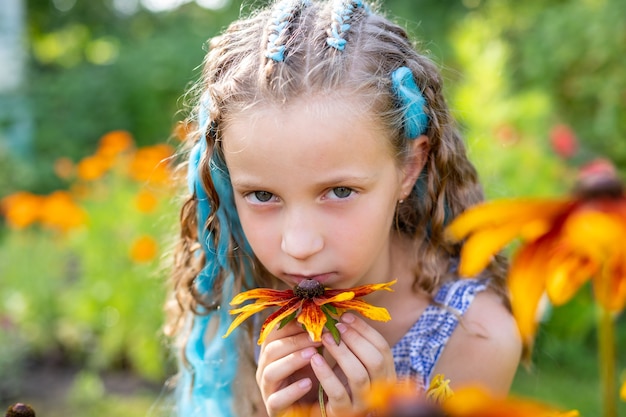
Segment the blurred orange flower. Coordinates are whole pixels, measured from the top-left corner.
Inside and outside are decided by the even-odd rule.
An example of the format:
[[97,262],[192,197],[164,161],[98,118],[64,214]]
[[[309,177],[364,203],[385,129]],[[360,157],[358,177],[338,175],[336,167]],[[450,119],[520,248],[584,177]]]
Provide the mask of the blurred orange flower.
[[156,241],[152,236],[144,235],[137,239],[132,245],[130,251],[130,258],[134,261],[138,263],[148,262],[152,260],[157,256],[158,250],[158,245]]
[[626,380],[623,381],[620,391],[620,396],[621,400],[626,402]]
[[157,145],[145,147],[138,149],[131,162],[129,171],[132,178],[138,181],[149,181],[154,183],[165,184],[171,181],[171,175],[170,166],[168,159],[174,154],[174,150],[171,146],[164,144],[157,144]]
[[24,228],[39,220],[43,198],[44,197],[28,192],[21,191],[7,196],[0,200],[0,209],[6,219],[8,226],[18,229]]
[[494,398],[481,388],[473,386],[459,388],[452,397],[443,403],[443,407],[447,416],[452,417],[565,417],[574,417],[579,416],[578,411],[574,410],[563,412],[541,403],[519,398]]
[[[377,416],[395,415],[397,414],[404,415],[397,410],[413,410],[417,411],[406,415],[440,416],[444,414],[436,407],[442,404],[455,394],[449,386],[450,380],[445,378],[443,374],[438,374],[433,377],[430,385],[426,390],[414,380],[410,379],[402,379],[393,382],[385,381],[375,381],[371,386],[370,390],[364,399],[369,412],[374,411]],[[416,413],[419,409],[420,413]]]
[[112,158],[101,156],[97,154],[92,156],[88,156],[79,161],[77,165],[77,175],[79,179],[86,181],[93,181],[101,178],[109,169],[112,163]]
[[43,199],[40,218],[43,225],[47,227],[65,232],[71,229],[79,227],[86,224],[87,216],[86,212],[79,206],[75,202],[69,192],[65,191],[55,191]]
[[339,331],[333,326],[337,321],[332,317],[340,315],[347,310],[354,310],[372,320],[387,321],[391,318],[386,308],[372,306],[359,298],[379,290],[392,291],[391,287],[396,281],[377,284],[365,285],[349,289],[332,289],[323,287],[318,281],[306,279],[299,283],[294,289],[282,290],[259,288],[243,292],[235,296],[230,302],[232,306],[241,304],[252,299],[257,299],[254,303],[248,304],[230,311],[232,315],[238,314],[223,337],[227,337],[233,330],[249,317],[269,307],[281,307],[266,319],[261,328],[258,344],[261,345],[271,330],[285,320],[289,321],[294,318],[307,330],[312,340],[319,341],[324,327],[329,329],[339,344]]
[[142,189],[137,195],[135,201],[135,205],[140,212],[145,213],[149,213],[153,211],[156,207],[158,203],[158,200],[154,193],[148,190]]
[[133,146],[134,142],[132,135],[128,132],[123,130],[115,130],[103,135],[99,142],[99,146],[96,152],[96,154],[104,157],[113,158],[119,154],[129,149]]
[[556,306],[568,301],[584,283],[591,279],[596,300],[609,311],[617,312],[623,309],[626,301],[626,198],[622,184],[617,180],[614,170],[596,165],[583,174],[574,195],[566,199],[518,199],[487,202],[466,211],[451,223],[447,231],[452,240],[467,239],[462,250],[459,271],[463,276],[473,276],[487,266],[492,256],[513,239],[519,236],[524,243],[513,257],[508,279],[513,312],[526,345],[531,346],[537,326],[536,313],[540,299],[545,292]]

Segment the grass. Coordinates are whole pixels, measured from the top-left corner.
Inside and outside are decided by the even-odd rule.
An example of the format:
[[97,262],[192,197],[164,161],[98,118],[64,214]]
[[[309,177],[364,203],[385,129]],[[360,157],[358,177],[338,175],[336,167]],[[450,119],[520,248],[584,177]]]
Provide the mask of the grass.
[[[597,356],[595,351],[570,341],[570,343],[560,342],[559,349],[552,346],[546,351],[538,354],[534,364],[528,371],[521,366],[515,378],[511,392],[515,395],[538,400],[564,410],[578,410],[581,417],[602,417],[603,411],[601,392],[597,368]],[[626,417],[626,402],[618,402],[618,415]],[[617,373],[621,374],[619,370],[625,368],[624,358],[617,358],[622,360]],[[615,396],[617,402],[618,393],[616,391]]]

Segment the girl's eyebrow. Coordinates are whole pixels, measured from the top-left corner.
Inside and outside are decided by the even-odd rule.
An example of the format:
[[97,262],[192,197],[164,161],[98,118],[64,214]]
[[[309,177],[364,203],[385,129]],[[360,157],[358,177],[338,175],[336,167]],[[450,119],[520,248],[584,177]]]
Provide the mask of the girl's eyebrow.
[[[323,188],[344,184],[349,185],[354,185],[367,184],[376,178],[372,175],[340,175],[335,177],[331,177],[315,183],[318,187]],[[269,184],[265,182],[260,178],[255,176],[244,176],[246,177],[236,178],[231,177],[231,183],[234,188],[243,189],[262,189],[267,188]]]

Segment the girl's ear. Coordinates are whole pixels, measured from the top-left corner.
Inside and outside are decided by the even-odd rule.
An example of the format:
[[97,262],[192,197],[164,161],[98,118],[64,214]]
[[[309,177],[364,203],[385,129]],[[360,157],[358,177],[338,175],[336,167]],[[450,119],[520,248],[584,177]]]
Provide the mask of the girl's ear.
[[426,135],[422,135],[411,141],[407,158],[403,170],[403,175],[400,192],[400,199],[405,199],[411,192],[428,158],[429,148],[429,139]]

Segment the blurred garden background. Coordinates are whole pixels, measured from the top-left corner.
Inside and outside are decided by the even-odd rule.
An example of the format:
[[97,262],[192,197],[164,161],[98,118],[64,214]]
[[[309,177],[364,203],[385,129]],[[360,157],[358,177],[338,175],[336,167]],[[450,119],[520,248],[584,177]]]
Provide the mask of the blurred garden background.
[[[265,1],[209,0],[1,0],[0,5],[0,369],[0,410],[17,401],[30,402],[41,416],[156,416],[167,404],[166,382],[175,369],[161,330],[169,248],[177,230],[178,190],[171,185],[169,162],[178,145],[176,131],[185,111],[184,92],[197,77],[208,39],[240,15]],[[420,46],[442,67],[449,99],[490,198],[517,196],[560,196],[568,193],[582,168],[594,160],[607,159],[625,176],[626,163],[626,3],[622,0],[383,0],[384,7],[421,40]],[[515,394],[539,399],[590,417],[600,414],[594,305],[589,291],[581,291],[570,304],[548,309],[537,337],[531,369],[520,369],[513,388]],[[619,371],[626,369],[626,318],[616,317]],[[621,403],[620,413],[626,415],[626,403]]]

